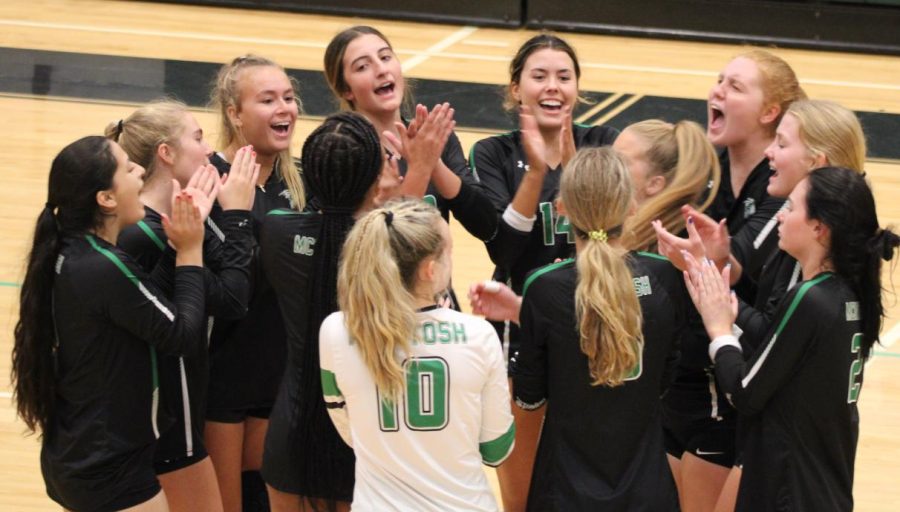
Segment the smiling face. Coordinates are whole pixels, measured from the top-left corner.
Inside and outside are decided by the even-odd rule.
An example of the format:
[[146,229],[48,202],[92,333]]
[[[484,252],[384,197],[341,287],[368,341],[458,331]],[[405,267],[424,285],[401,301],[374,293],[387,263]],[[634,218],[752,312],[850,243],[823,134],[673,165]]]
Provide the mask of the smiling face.
[[784,116],[777,129],[775,139],[768,147],[765,153],[772,171],[767,189],[768,194],[774,197],[787,197],[799,182],[806,177],[811,170],[819,166],[818,162],[801,139],[799,120],[794,116],[789,114]]
[[229,107],[228,116],[234,126],[240,131],[247,143],[253,145],[255,150],[262,155],[274,155],[289,148],[294,127],[298,114],[298,108],[292,85],[284,71],[275,66],[254,66],[243,69],[237,83],[240,96],[238,108]]
[[402,74],[401,64],[388,43],[375,34],[363,34],[351,41],[347,46],[342,61],[343,75],[347,90],[342,93],[343,99],[350,103],[354,109],[364,114],[380,118],[385,114],[398,114],[404,97],[405,84]]
[[518,82],[510,85],[511,95],[518,103],[531,107],[539,127],[545,129],[557,129],[561,127],[565,107],[572,110],[578,97],[578,83],[573,60],[565,51],[546,48],[534,52],[526,60]]
[[139,196],[143,183],[144,168],[130,160],[124,150],[116,142],[110,142],[111,150],[116,160],[117,166],[112,181],[112,188],[98,193],[98,201],[104,211],[116,216],[120,228],[134,224],[144,217],[145,211]]
[[173,175],[184,188],[191,177],[199,167],[209,163],[209,154],[213,151],[203,138],[203,131],[192,114],[185,112],[183,117],[179,138],[172,144],[173,160]]
[[708,118],[707,133],[709,141],[718,146],[728,146],[739,144],[750,137],[754,132],[764,129],[767,123],[771,123],[777,115],[777,107],[766,106],[761,74],[757,64],[751,58],[739,57],[730,62],[720,74],[716,85],[711,88],[708,99]]

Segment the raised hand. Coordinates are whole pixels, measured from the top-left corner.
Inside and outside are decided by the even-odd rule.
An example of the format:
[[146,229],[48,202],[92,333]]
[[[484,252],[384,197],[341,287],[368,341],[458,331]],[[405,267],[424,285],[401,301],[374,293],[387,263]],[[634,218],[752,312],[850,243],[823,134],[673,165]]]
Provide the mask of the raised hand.
[[730,254],[730,237],[727,228],[726,219],[716,222],[710,217],[694,208],[690,205],[684,205],[681,209],[682,216],[687,220],[692,220],[688,225],[689,233],[692,223],[704,245],[706,256],[714,261],[721,270],[728,261]]
[[188,192],[177,191],[173,193],[172,216],[162,214],[162,220],[163,228],[171,245],[180,255],[184,253],[192,256],[200,255],[200,264],[202,264],[202,247],[204,235],[204,226],[200,211],[194,204],[193,198]]
[[485,281],[471,285],[468,294],[473,314],[482,315],[488,319],[500,321],[510,320],[518,324],[521,305],[521,297],[517,296],[507,285],[494,281]]
[[399,175],[398,156],[385,154],[382,168],[378,183],[378,187],[374,203],[375,207],[379,207],[394,198],[398,197],[401,193],[400,187],[403,182],[403,177]]
[[530,171],[545,172],[547,167],[546,160],[546,145],[542,136],[539,130],[537,122],[530,107],[525,105],[521,105],[519,115],[521,140],[528,162]]
[[256,161],[256,154],[251,145],[237,149],[234,160],[231,165],[229,173],[223,176],[221,182],[221,189],[219,193],[219,203],[223,210],[251,210],[255,199],[255,190],[259,176],[260,166]]
[[573,158],[577,150],[575,145],[574,136],[572,129],[572,114],[571,107],[566,106],[562,121],[562,125],[559,136],[559,148],[561,160],[561,165],[564,166]]
[[729,287],[731,265],[727,265],[720,273],[711,260],[705,259],[698,260],[685,251],[684,256],[688,270],[684,271],[684,278],[690,296],[702,319],[711,340],[719,336],[731,333],[733,324],[737,316],[737,301],[736,297]]
[[220,183],[217,171],[214,166],[207,164],[199,167],[191,177],[187,185],[183,191],[191,196],[195,206],[197,206],[204,221],[207,218],[220,191]]
[[702,238],[700,236],[698,231],[693,225],[693,220],[688,218],[687,227],[689,235],[688,239],[681,238],[669,232],[662,224],[659,220],[652,221],[651,224],[656,232],[658,244],[658,252],[669,259],[678,270],[687,270],[687,262],[683,256],[685,253],[689,254],[696,260],[701,260],[706,258],[706,253]]

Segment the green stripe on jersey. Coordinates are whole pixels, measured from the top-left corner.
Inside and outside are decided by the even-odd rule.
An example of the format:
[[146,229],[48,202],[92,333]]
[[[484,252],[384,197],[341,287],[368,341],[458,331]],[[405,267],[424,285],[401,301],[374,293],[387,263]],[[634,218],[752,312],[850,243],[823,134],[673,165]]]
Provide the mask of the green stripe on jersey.
[[669,262],[670,260],[666,257],[659,254],[650,252],[642,251],[637,251],[637,254],[643,256],[663,261]]
[[107,249],[99,246],[93,236],[89,235],[85,236],[91,246],[116,265],[130,281],[139,286],[140,284],[139,280],[123,262],[113,253]]
[[479,444],[479,449],[483,462],[488,465],[496,465],[503,461],[510,452],[512,446],[515,439],[515,424],[512,422],[507,432],[496,439]]
[[335,374],[329,370],[321,369],[320,374],[323,392],[324,396],[335,397],[343,396],[337,384]]
[[573,257],[565,260],[547,265],[538,269],[527,278],[524,284],[522,294],[523,297],[534,280],[542,275],[574,262]]
[[165,244],[149,226],[141,219],[137,224],[140,229],[148,236],[161,251],[165,250]]
[[783,330],[792,315],[795,311],[804,296],[811,287],[833,276],[830,271],[802,284],[796,295],[792,301],[784,316],[776,329],[774,336],[778,336]]
[[274,209],[267,212],[266,215],[279,216],[302,215],[308,215],[316,212],[304,211],[302,212],[295,210],[284,208],[280,208],[278,209]]
[[473,144],[470,149],[469,156],[469,161],[468,159],[469,166],[476,180],[480,182],[480,179],[477,172],[476,167],[474,160],[474,154],[475,144]]

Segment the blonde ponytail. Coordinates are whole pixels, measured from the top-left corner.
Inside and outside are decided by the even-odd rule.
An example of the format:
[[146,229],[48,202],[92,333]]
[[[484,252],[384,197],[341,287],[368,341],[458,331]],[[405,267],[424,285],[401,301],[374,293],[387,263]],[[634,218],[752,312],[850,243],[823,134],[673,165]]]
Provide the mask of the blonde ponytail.
[[403,356],[409,353],[416,326],[415,290],[418,265],[427,257],[441,254],[445,244],[437,223],[444,221],[436,209],[421,201],[406,200],[391,203],[370,212],[358,221],[348,235],[341,258],[338,280],[338,303],[345,316],[345,322],[351,338],[358,346],[365,364],[371,373],[379,390],[388,396],[396,397],[404,385],[405,377],[401,363]]
[[560,197],[575,234],[581,238],[584,244],[577,257],[578,281],[575,294],[576,314],[579,327],[581,351],[587,356],[592,385],[615,386],[621,385],[640,361],[643,342],[641,309],[634,287],[631,273],[626,263],[626,250],[612,246],[609,242],[620,236],[622,225],[631,206],[633,193],[629,173],[624,163],[610,147],[581,149],[566,167],[561,178]]
[[151,102],[135,111],[125,119],[108,123],[104,133],[106,137],[117,142],[127,154],[131,160],[145,169],[144,181],[148,181],[156,171],[158,149],[161,144],[176,145],[185,127],[184,117],[188,112],[186,105],[175,100],[164,99]]
[[648,146],[646,158],[652,168],[651,172],[664,178],[667,186],[656,195],[647,199],[625,223],[623,246],[633,250],[654,250],[656,243],[656,234],[650,223],[658,219],[669,232],[678,233],[686,227],[679,208],[687,203],[700,211],[705,210],[715,197],[720,183],[720,166],[714,149],[707,139],[704,129],[692,121],[681,121],[673,125],[659,120],[649,120],[630,125],[627,129],[645,141]]

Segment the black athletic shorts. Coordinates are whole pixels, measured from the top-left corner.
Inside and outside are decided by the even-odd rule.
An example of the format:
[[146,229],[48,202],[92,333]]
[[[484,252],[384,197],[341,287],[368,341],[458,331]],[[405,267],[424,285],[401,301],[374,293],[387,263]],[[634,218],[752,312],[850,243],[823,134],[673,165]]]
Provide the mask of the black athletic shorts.
[[223,423],[243,423],[247,418],[268,419],[271,413],[272,407],[264,407],[260,408],[236,409],[208,409],[206,415],[206,420],[209,421]]
[[161,475],[185,468],[200,462],[209,456],[204,447],[201,446],[190,455],[168,459],[158,459],[154,461],[154,468],[157,475]]
[[717,465],[729,468],[735,464],[735,455],[736,433],[734,420],[729,418],[718,419],[710,417],[699,420],[677,424],[670,424],[664,427],[666,450],[668,454],[680,459],[685,452],[689,452],[695,456]]

